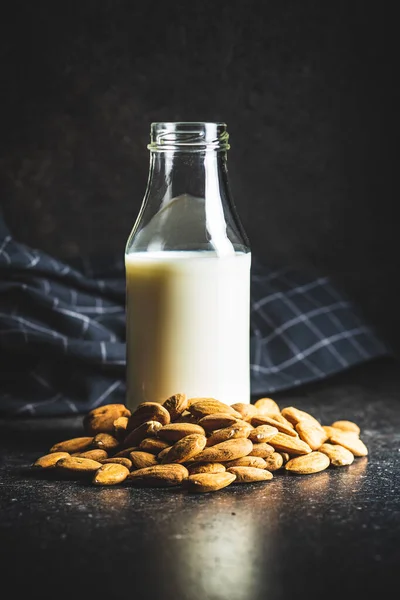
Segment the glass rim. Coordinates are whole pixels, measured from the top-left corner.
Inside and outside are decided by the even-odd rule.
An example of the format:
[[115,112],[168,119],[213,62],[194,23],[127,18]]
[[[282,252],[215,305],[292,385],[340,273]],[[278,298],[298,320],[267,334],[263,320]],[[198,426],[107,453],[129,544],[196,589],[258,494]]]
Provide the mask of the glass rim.
[[151,127],[156,126],[177,126],[181,125],[198,126],[218,126],[227,127],[226,122],[222,121],[153,121],[151,123]]
[[229,149],[229,136],[226,123],[221,121],[210,122],[210,121],[156,121],[151,123],[150,134],[151,142],[147,145],[148,149],[154,152],[171,151],[191,151],[216,150],[224,151]]

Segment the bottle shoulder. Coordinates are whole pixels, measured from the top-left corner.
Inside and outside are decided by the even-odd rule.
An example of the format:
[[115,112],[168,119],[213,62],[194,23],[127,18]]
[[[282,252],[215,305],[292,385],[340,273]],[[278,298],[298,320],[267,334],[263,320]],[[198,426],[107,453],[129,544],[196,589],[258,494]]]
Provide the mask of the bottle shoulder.
[[192,196],[188,194],[183,194],[170,198],[165,198],[159,205],[157,210],[151,209],[151,203],[145,200],[141,211],[133,227],[126,246],[126,253],[155,252],[165,251],[172,252],[214,252],[218,255],[232,255],[237,252],[248,253],[250,249],[247,242],[229,221],[220,204],[217,200]]

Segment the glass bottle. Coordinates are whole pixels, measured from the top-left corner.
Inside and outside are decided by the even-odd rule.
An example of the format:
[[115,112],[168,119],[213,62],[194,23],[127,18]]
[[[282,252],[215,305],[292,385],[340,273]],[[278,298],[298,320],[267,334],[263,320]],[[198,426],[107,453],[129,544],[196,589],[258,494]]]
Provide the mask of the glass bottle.
[[229,404],[250,401],[250,280],[251,254],[248,240],[239,219],[229,190],[227,165],[228,133],[225,123],[187,122],[151,123],[150,162],[148,182],[141,208],[126,245],[125,258],[126,275],[127,405],[131,410],[144,401],[162,402],[173,394],[184,393],[189,397],[212,397]]

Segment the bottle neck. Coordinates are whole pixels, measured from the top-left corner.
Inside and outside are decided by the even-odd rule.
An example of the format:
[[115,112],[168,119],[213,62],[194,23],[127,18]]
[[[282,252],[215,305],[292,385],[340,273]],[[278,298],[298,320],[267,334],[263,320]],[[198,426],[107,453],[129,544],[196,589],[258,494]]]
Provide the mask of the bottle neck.
[[227,170],[227,153],[221,151],[189,152],[160,151],[151,153],[149,175],[146,196],[150,196],[153,202],[159,202],[161,207],[173,198],[186,194],[193,197],[202,198],[209,202],[213,201],[216,204],[223,202],[229,196]]
[[151,152],[150,168],[148,186],[146,195],[147,201],[159,206],[158,210],[166,209],[172,202],[184,201],[188,208],[191,201],[194,211],[197,202],[203,202],[205,215],[205,227],[210,240],[220,255],[231,255],[235,250],[226,233],[227,225],[226,213],[233,211],[230,200],[227,172],[227,153],[223,151],[212,151],[190,152],[179,151]]

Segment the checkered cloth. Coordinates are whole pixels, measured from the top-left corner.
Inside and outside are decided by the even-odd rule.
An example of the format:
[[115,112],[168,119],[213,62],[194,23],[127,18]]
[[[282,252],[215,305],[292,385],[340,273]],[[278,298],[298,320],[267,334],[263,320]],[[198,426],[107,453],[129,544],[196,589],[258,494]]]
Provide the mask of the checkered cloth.
[[[0,218],[0,416],[42,416],[80,414],[98,406],[112,402],[125,402],[125,285],[123,260],[97,268],[87,263],[71,266],[44,253],[15,241]],[[309,382],[319,380],[359,363],[391,352],[356,312],[354,306],[336,290],[328,278],[290,269],[271,270],[253,258],[252,275],[251,340],[251,386],[253,395],[268,395]]]

